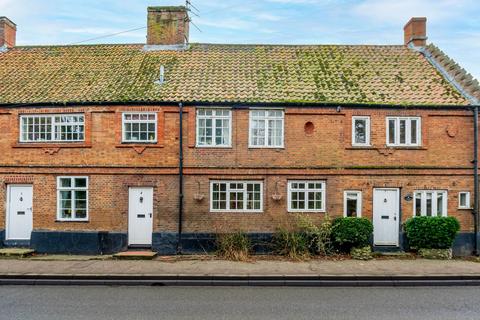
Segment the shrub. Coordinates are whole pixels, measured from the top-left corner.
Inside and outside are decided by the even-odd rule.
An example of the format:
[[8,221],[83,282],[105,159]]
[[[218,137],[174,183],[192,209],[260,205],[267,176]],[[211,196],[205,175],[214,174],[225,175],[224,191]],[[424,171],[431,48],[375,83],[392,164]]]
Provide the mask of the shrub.
[[299,215],[297,218],[297,226],[300,232],[303,232],[307,238],[309,250],[312,254],[327,255],[332,254],[332,243],[331,239],[332,227],[332,222],[328,215],[326,215],[323,221],[319,225],[315,225],[308,216]]
[[367,246],[363,247],[353,247],[350,252],[352,258],[358,260],[369,260],[373,258],[372,254],[372,250],[370,246]]
[[452,247],[456,234],[460,229],[460,225],[457,219],[453,217],[431,217],[423,216],[421,217],[416,217],[408,219],[405,223],[405,231],[411,248],[420,249],[447,249]]
[[217,234],[216,239],[217,255],[228,260],[237,261],[245,261],[249,259],[249,255],[252,247],[251,242],[247,235],[240,231],[233,233],[223,233]]
[[303,232],[287,230],[286,228],[278,228],[276,232],[273,236],[273,240],[274,250],[277,254],[283,255],[295,260],[301,260],[310,257],[309,242],[307,235]]
[[332,224],[332,238],[334,246],[339,250],[343,252],[350,252],[351,248],[365,247],[371,245],[369,240],[373,231],[373,225],[367,218],[344,217],[335,219]]

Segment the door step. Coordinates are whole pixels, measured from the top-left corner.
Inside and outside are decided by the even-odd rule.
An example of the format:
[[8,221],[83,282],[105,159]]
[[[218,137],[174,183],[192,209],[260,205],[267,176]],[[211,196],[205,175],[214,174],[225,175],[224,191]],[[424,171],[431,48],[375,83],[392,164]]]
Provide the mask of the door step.
[[2,248],[4,249],[0,249],[0,257],[8,257],[23,258],[27,257],[31,255],[35,252],[35,250],[26,248]]
[[400,253],[404,251],[400,248],[401,247],[396,246],[373,246],[373,250],[374,252],[385,253]]
[[30,246],[30,240],[4,240],[3,242],[3,246],[5,247],[14,248],[29,248]]
[[150,251],[144,250],[138,250],[136,251],[132,250],[128,250],[130,251],[120,252],[113,255],[113,258],[121,260],[151,260],[157,256],[157,252]]

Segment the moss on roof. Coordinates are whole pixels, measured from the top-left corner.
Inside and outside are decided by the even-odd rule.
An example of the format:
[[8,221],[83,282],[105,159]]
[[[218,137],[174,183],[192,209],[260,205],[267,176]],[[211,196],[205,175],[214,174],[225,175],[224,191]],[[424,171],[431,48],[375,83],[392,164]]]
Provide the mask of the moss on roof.
[[[288,45],[243,45],[193,44],[186,51],[144,51],[141,44],[120,45],[93,45],[18,47],[0,54],[0,103],[84,102],[135,101],[164,101],[245,102],[260,103],[293,102],[316,103],[320,102],[351,103],[437,105],[465,105],[469,102],[439,74],[422,55],[403,46],[372,46],[326,45],[310,46]],[[161,65],[165,66],[165,82],[162,86],[156,83]]]

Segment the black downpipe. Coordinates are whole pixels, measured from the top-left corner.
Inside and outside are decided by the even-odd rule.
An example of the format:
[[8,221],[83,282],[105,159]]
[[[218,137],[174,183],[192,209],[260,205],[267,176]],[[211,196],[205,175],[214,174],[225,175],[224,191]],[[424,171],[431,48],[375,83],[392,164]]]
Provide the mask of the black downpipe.
[[478,164],[478,110],[479,106],[477,104],[474,108],[474,162],[473,160],[474,168],[474,209],[473,213],[474,217],[474,237],[475,235],[474,244],[474,255],[479,255],[479,233],[478,235],[479,228],[478,224],[479,220],[479,187]]
[[183,196],[184,198],[183,191],[183,103],[178,103],[179,109],[179,201],[178,224],[178,231],[177,254],[182,254],[182,236],[183,214]]

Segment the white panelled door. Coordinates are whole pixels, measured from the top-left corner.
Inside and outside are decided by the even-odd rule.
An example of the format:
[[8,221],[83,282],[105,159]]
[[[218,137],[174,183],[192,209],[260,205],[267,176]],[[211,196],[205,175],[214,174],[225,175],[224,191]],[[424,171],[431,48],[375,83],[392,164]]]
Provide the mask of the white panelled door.
[[32,208],[33,198],[33,189],[32,185],[8,185],[7,213],[6,230],[6,240],[30,240],[33,227],[33,212]]
[[140,245],[151,246],[152,242],[153,222],[153,188],[149,187],[131,187],[129,190],[129,217],[128,221],[129,225],[128,230],[128,245]]
[[374,245],[384,245],[399,246],[399,207],[400,203],[399,194],[399,189],[395,188],[375,188],[373,196],[373,214],[374,236]]

